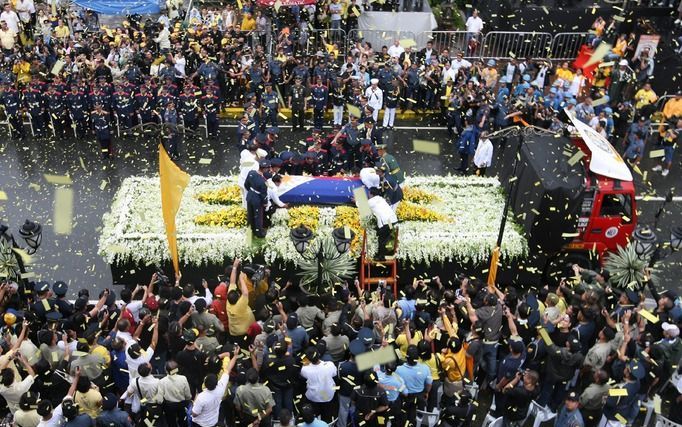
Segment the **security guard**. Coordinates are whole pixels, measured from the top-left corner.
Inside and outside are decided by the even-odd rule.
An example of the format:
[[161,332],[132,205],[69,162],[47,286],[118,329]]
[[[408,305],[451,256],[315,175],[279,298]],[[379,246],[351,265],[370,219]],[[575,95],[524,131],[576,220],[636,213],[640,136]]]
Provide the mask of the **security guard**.
[[155,103],[155,98],[146,85],[141,85],[139,89],[139,93],[136,94],[134,98],[134,104],[139,123],[140,124],[157,123],[156,116],[154,115]]
[[20,107],[21,109],[21,95],[13,86],[5,86],[4,89],[0,95],[0,102],[4,109],[5,114],[10,124],[11,132],[13,138],[22,138],[25,136],[23,126],[23,122]]
[[65,296],[68,290],[68,285],[62,281],[58,281],[53,284],[52,290],[56,297],[55,304],[58,310],[64,318],[68,318],[74,313],[74,309],[73,304],[68,301]]
[[87,110],[87,97],[75,84],[71,86],[71,91],[66,95],[66,99],[74,135],[77,138],[86,136],[87,131],[87,121],[88,117]]
[[24,107],[29,114],[33,130],[36,137],[43,137],[47,135],[47,130],[45,114],[46,112],[46,104],[44,92],[39,86],[31,85],[24,89],[23,98]]
[[202,97],[201,102],[205,116],[208,136],[215,138],[218,134],[218,126],[219,96],[214,92],[209,90],[204,93],[206,94]]
[[291,88],[288,103],[292,113],[292,132],[295,132],[297,129],[304,130],[305,111],[307,108],[307,103],[308,89],[302,85],[302,78],[298,75],[295,79],[295,84]]
[[91,116],[96,138],[100,145],[103,158],[110,158],[113,154],[113,149],[109,121],[109,112],[103,109],[103,105],[99,103],[95,105],[95,109]]
[[269,83],[265,83],[265,93],[262,94],[261,98],[261,102],[263,106],[263,112],[264,112],[262,125],[266,127],[269,123],[272,126],[277,126],[277,118],[278,114],[279,102],[278,94],[275,92],[273,90],[272,84],[268,82]]
[[247,176],[244,185],[244,187],[247,192],[246,198],[247,206],[247,220],[254,237],[264,238],[266,234],[264,227],[264,213],[267,202],[267,184],[264,175],[266,171],[270,168],[270,162],[262,159],[259,163],[259,171],[251,170]]
[[198,124],[198,114],[199,110],[198,99],[194,93],[194,89],[191,85],[186,85],[183,92],[179,97],[179,108],[185,128],[196,131]]
[[311,90],[313,105],[313,126],[319,129],[323,129],[324,119],[324,114],[327,106],[328,96],[328,91],[327,87],[322,84],[322,79],[318,76],[316,85]]
[[64,135],[66,123],[66,107],[63,93],[57,90],[58,85],[50,85],[46,98],[47,102],[47,108],[50,120],[50,123],[56,138],[61,139]]

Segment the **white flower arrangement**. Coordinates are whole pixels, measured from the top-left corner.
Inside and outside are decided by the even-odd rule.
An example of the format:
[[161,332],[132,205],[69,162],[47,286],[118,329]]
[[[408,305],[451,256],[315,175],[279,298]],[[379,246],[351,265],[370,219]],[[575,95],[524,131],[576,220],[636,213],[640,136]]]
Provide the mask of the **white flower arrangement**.
[[[423,176],[408,178],[404,185],[422,189],[437,195],[440,200],[431,204],[428,208],[447,217],[450,221],[436,222],[405,221],[399,224],[399,244],[397,258],[413,263],[460,261],[482,262],[488,259],[496,241],[504,203],[504,195],[497,179],[483,177]],[[253,246],[248,244],[248,230],[195,224],[194,219],[197,215],[217,210],[221,207],[198,201],[196,195],[203,192],[218,189],[236,182],[236,176],[216,176],[212,177],[192,176],[183,196],[182,203],[176,218],[179,257],[182,263],[197,265],[222,262],[235,257],[250,260],[260,253],[268,263],[278,260],[296,264],[301,260],[289,237],[288,214],[284,209],[277,210],[272,219],[272,226],[268,231],[264,244]],[[104,226],[99,243],[99,252],[108,263],[131,262],[152,265],[170,259],[162,216],[158,177],[131,177],[125,179],[114,198],[110,212],[103,217]],[[515,258],[527,255],[527,242],[511,220],[505,231],[501,252],[504,258]],[[331,233],[335,216],[335,207],[320,207],[318,234],[323,235]],[[369,255],[376,253],[377,246],[375,230],[367,226]]]

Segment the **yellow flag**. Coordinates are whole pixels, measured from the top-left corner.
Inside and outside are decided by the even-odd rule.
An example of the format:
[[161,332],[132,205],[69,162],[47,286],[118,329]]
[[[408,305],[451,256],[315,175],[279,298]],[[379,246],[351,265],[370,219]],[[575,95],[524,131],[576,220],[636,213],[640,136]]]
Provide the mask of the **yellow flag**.
[[189,183],[190,177],[187,173],[183,171],[171,160],[162,144],[159,144],[159,168],[162,210],[170,252],[175,272],[179,271],[177,244],[177,235],[175,222],[175,218],[180,206],[181,201],[184,190]]
[[496,246],[493,251],[489,268],[489,271],[487,283],[490,287],[491,286],[495,285],[497,269],[498,268],[497,264],[499,259],[500,252],[500,248]]

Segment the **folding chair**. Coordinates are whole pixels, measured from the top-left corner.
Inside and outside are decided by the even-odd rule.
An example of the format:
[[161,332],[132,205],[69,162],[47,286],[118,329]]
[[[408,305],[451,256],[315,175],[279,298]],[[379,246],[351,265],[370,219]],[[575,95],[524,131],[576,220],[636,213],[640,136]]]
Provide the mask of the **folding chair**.
[[434,412],[429,412],[422,410],[417,410],[417,420],[421,419],[422,421],[425,417],[426,418],[428,427],[433,427],[437,424],[439,417],[440,411],[436,409]]
[[526,420],[530,417],[534,418],[533,419],[533,427],[539,427],[542,423],[550,420],[556,417],[556,413],[554,413],[544,407],[540,405],[535,401],[531,401],[531,406],[530,404],[528,414]]

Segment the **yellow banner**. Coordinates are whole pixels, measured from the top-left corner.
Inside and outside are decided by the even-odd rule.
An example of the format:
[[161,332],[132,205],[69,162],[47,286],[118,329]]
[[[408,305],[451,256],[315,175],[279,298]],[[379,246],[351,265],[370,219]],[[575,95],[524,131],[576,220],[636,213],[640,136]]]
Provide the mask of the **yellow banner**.
[[162,144],[159,144],[159,168],[162,210],[172,262],[175,272],[179,273],[179,268],[177,244],[177,235],[175,222],[175,218],[180,206],[181,201],[184,190],[189,183],[190,177],[187,173],[183,171],[171,160]]

